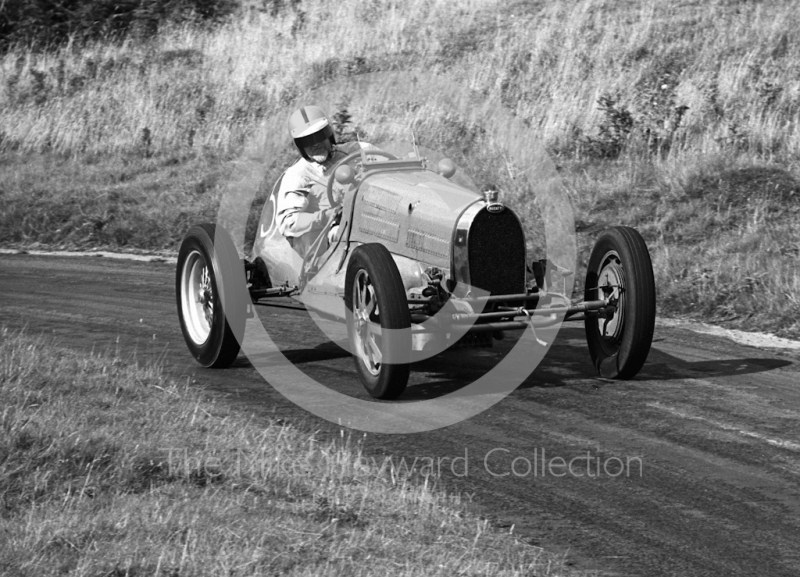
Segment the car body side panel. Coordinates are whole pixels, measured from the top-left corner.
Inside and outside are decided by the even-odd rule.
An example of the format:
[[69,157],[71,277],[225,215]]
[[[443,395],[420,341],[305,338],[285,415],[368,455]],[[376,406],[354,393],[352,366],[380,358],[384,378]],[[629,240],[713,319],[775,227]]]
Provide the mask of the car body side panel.
[[363,243],[380,242],[393,254],[428,263],[446,270],[450,269],[452,235],[458,216],[469,206],[482,198],[478,193],[465,189],[430,171],[382,173],[368,176],[361,185],[357,197],[350,240]]
[[292,246],[289,240],[278,231],[277,218],[277,200],[278,180],[262,211],[258,228],[256,232],[251,260],[261,257],[267,265],[271,282],[274,287],[281,286],[298,286],[300,274],[302,267],[302,258]]
[[321,312],[328,316],[332,316],[341,319],[345,319],[345,308],[343,299],[348,257],[339,269],[339,264],[344,249],[342,245],[321,267],[319,271],[310,279],[301,293],[296,298],[310,309]]
[[[385,245],[395,259],[406,289],[424,286],[423,272],[430,267],[439,267],[449,276],[451,262],[453,229],[464,209],[483,199],[478,193],[461,187],[430,171],[379,172],[367,176],[356,193],[346,195],[342,215],[341,227],[343,239],[315,264],[320,268],[307,282],[298,298],[309,307],[344,318],[343,291],[347,260],[342,260],[349,235],[350,244],[346,259],[359,244],[376,242]],[[261,257],[267,265],[272,286],[299,287],[303,260],[288,240],[279,233],[276,218],[276,186],[263,209],[253,248],[252,259]]]

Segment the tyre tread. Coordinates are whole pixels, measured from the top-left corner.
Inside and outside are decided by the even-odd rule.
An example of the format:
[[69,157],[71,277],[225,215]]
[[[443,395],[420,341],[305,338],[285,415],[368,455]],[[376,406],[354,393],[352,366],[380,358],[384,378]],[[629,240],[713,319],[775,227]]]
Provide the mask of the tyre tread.
[[[656,294],[652,263],[645,241],[635,229],[625,226],[618,226],[607,230],[600,235],[590,256],[585,298],[589,299],[593,296],[589,290],[596,280],[593,275],[598,271],[592,269],[602,263],[597,262],[608,249],[612,248],[619,253],[626,279],[626,287],[635,286],[635,290],[626,293],[625,327],[617,353],[608,353],[601,343],[596,319],[587,318],[585,324],[588,343],[592,359],[600,375],[608,378],[627,379],[633,378],[642,368],[650,351],[655,325],[655,302]],[[634,278],[635,285],[629,285]]]
[[[378,301],[381,313],[381,327],[396,330],[408,329],[408,346],[410,359],[410,314],[406,303],[407,299],[402,279],[390,252],[382,245],[375,243],[361,245],[354,250],[348,263],[345,286],[345,299],[348,317],[348,331],[352,342],[353,337],[351,320],[353,283],[356,272],[364,267],[372,279],[382,279],[380,286],[376,284],[375,289],[378,294]],[[410,367],[408,363],[391,364],[383,363],[378,377],[371,375],[362,364],[361,360],[354,353],[353,358],[362,382],[371,396],[382,400],[394,399],[400,396],[406,387],[410,373]],[[406,343],[394,343],[398,347],[404,347]]]

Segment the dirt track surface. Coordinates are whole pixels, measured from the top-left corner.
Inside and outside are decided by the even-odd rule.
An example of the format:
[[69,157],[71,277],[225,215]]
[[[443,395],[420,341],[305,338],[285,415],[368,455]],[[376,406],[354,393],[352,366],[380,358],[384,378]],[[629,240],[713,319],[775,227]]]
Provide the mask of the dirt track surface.
[[[617,382],[595,379],[580,327],[565,328],[545,360],[519,389],[483,414],[452,427],[420,435],[369,435],[364,442],[368,453],[380,462],[385,458],[421,465],[438,459],[446,488],[474,503],[499,526],[511,528],[529,542],[556,551],[566,551],[576,569],[595,570],[604,575],[768,576],[800,576],[800,354],[744,347],[724,339],[676,328],[657,328],[653,350],[641,374],[633,381]],[[207,387],[258,418],[276,416],[329,433],[336,428],[294,406],[265,383],[243,355],[230,370],[201,370],[190,358],[180,333],[174,299],[174,265],[120,261],[97,257],[73,258],[0,255],[0,327],[25,328],[29,334],[45,333],[64,346],[158,359],[173,374]],[[274,340],[280,344],[284,354],[313,378],[349,395],[367,399],[349,356],[323,336],[305,312],[271,307],[258,311]],[[466,384],[487,371],[511,344],[505,341],[493,349],[450,352],[417,366],[404,399],[427,398]],[[574,463],[570,474],[558,459]]]

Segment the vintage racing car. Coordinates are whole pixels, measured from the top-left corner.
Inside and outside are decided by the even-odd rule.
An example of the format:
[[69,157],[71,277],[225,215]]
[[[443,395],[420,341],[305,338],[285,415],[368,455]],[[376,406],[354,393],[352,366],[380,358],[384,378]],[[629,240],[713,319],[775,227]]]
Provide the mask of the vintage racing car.
[[[275,297],[292,297],[320,316],[344,322],[359,378],[373,398],[392,399],[404,392],[415,355],[431,347],[454,344],[491,345],[493,336],[503,331],[551,326],[562,321],[584,321],[590,356],[601,377],[626,379],[637,375],[649,354],[655,322],[655,285],[649,252],[641,236],[633,228],[618,226],[601,233],[589,258],[582,300],[573,301],[565,292],[563,279],[572,273],[544,260],[529,259],[522,225],[514,211],[500,203],[495,192],[480,193],[452,182],[455,166],[446,158],[431,167],[419,153],[398,157],[389,152],[359,150],[345,157],[330,174],[326,189],[331,204],[342,207],[338,232],[332,243],[328,235],[332,222],[322,231],[306,255],[298,255],[289,240],[276,231],[277,182],[263,210],[250,259],[241,259],[230,236],[219,226],[204,224],[193,227],[185,236],[179,252],[176,279],[177,304],[181,327],[189,349],[201,366],[226,368],[237,357],[250,305],[267,303]],[[228,286],[239,283],[241,290]]]

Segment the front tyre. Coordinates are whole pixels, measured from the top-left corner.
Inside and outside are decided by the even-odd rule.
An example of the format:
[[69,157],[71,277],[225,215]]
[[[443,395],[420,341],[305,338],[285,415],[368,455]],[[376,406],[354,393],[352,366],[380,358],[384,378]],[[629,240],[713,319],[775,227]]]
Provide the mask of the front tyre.
[[380,399],[393,399],[401,395],[406,387],[410,372],[411,339],[410,316],[403,282],[392,256],[384,246],[379,244],[365,244],[356,248],[351,255],[346,272],[345,287],[347,326],[351,349],[360,379],[371,396]]
[[179,251],[176,275],[176,294],[178,313],[183,336],[191,353],[202,366],[212,368],[224,368],[230,366],[237,357],[244,332],[248,297],[244,283],[245,277],[243,264],[228,233],[212,224],[201,224],[190,229],[184,238]]
[[634,228],[619,226],[605,231],[598,239],[591,254],[587,270],[584,299],[588,301],[606,299],[617,309],[609,318],[586,316],[585,327],[589,350],[593,363],[601,376],[606,378],[629,379],[637,374],[645,362],[650,350],[654,330],[656,309],[654,276],[648,249],[641,235]]

